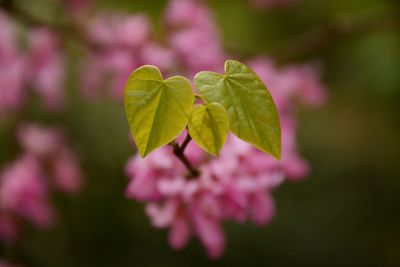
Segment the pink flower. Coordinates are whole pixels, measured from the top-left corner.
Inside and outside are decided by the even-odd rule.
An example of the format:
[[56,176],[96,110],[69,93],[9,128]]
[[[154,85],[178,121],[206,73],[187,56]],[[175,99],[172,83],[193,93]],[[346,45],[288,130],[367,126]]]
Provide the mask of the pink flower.
[[257,192],[249,197],[249,205],[250,209],[249,212],[249,216],[254,222],[255,223],[259,225],[263,225],[269,223],[274,216],[275,210],[274,200],[270,194],[266,194],[262,192]]
[[146,16],[140,15],[130,16],[125,18],[121,21],[118,22],[115,34],[116,41],[122,45],[130,47],[137,47],[141,45],[148,40],[150,31],[150,27],[149,22]]
[[193,207],[192,212],[194,226],[197,234],[199,238],[207,250],[208,254],[210,258],[217,258],[221,256],[225,248],[225,240],[223,232],[220,225],[219,221],[214,218],[210,215],[205,214],[203,211],[196,207]]
[[25,67],[23,58],[18,57],[10,62],[6,61],[6,62],[0,60],[0,122],[3,116],[5,116],[8,112],[16,110],[20,108],[24,101],[26,96],[26,91],[24,87],[24,81]]
[[74,193],[80,191],[83,186],[83,181],[82,174],[74,154],[70,149],[65,135],[62,130],[56,127],[50,128],[32,124],[22,124],[18,130],[18,141],[25,152],[33,156],[39,160],[45,165],[50,167],[48,174],[52,180],[55,187],[63,192]]
[[1,10],[0,11],[0,61],[7,61],[10,59],[14,59],[14,58],[18,51],[15,39],[15,26],[11,21],[9,17]]
[[[242,166],[240,158],[251,158],[253,153],[261,153],[231,136],[227,145],[222,151],[219,158],[204,157],[205,152],[201,152],[203,157],[193,157],[203,160],[199,161],[201,176],[193,180],[188,180],[184,177],[185,171],[184,167],[172,154],[170,148],[162,148],[151,154],[144,160],[137,156],[131,159],[127,166],[127,173],[132,179],[127,190],[129,197],[148,202],[147,213],[150,217],[155,227],[170,228],[169,241],[174,248],[179,249],[185,246],[191,236],[197,236],[206,248],[210,257],[214,258],[220,256],[225,247],[225,241],[220,224],[224,219],[232,219],[240,221],[250,218],[258,224],[268,223],[273,216],[274,212],[273,202],[269,196],[265,194],[267,189],[271,189],[278,185],[283,179],[277,180],[276,169],[270,170],[268,166],[252,172]],[[220,169],[215,167],[233,160],[234,164],[228,163],[228,167],[224,173],[224,166]],[[199,150],[192,149],[186,151],[188,158],[193,153],[197,154]],[[281,167],[277,172],[283,172]],[[190,146],[196,146],[192,142]]]
[[167,9],[165,13],[165,21],[168,28],[172,28],[176,29],[183,28],[202,28],[208,30],[214,31],[215,29],[214,22],[210,10],[199,1],[197,0],[170,0]]
[[29,31],[29,44],[30,72],[31,72],[30,76],[33,82],[33,86],[37,93],[41,96],[43,104],[51,111],[57,111],[63,108],[65,103],[64,88],[64,61],[57,43],[58,41],[54,33],[46,28],[40,28]]
[[50,190],[54,188],[69,193],[75,193],[82,189],[83,183],[82,174],[74,154],[70,149],[65,136],[62,131],[58,128],[43,127],[35,124],[22,124],[18,129],[17,139],[23,151],[22,155],[18,159],[4,167],[0,172],[0,238],[8,242],[13,242],[18,237],[21,225],[20,220],[22,218],[29,221],[39,227],[48,228],[54,224],[56,216],[50,201]]
[[298,97],[306,103],[304,104],[313,105],[323,104],[327,97],[327,90],[320,80],[320,72],[317,65],[290,65],[282,69],[278,69],[272,60],[266,57],[259,57],[253,59],[248,62],[249,66],[257,73],[270,90],[279,109],[283,111],[285,109],[290,108],[290,103],[288,100],[292,97]]
[[200,29],[193,29],[189,30],[185,30],[172,35],[170,39],[170,44],[173,50],[180,58],[180,59],[189,69],[193,73],[204,70],[220,70],[223,62],[226,56],[224,54],[220,46],[219,41],[214,39],[215,37],[208,32],[205,32]]
[[192,233],[189,222],[185,214],[178,214],[178,215],[174,217],[173,221],[172,221],[169,233],[169,242],[172,248],[177,249],[177,250],[181,249],[186,246],[190,238]]
[[0,209],[11,211],[29,220],[38,226],[43,227],[48,227],[53,224],[55,217],[54,212],[48,201],[48,190],[44,180],[45,178],[42,172],[38,161],[29,155],[25,155],[2,171],[1,175],[0,194]]
[[200,1],[190,0],[171,0],[166,12],[165,19],[170,33],[169,42],[170,46],[183,66],[188,69],[189,75],[193,75],[197,72],[203,70],[220,70],[226,56],[221,46],[217,30],[215,26],[213,17],[211,13]]
[[29,153],[36,156],[36,157],[45,158],[53,157],[55,153],[58,153],[63,144],[64,140],[62,132],[58,128],[50,129],[34,124],[22,124],[18,129],[17,135],[18,141],[24,150]]
[[149,23],[146,17],[141,15],[131,16],[114,13],[100,13],[91,21],[87,30],[89,38],[96,44],[101,47],[111,48],[116,47],[134,48],[141,45],[149,38],[150,28]]
[[163,47],[155,43],[148,43],[141,48],[140,53],[140,57],[143,65],[148,65],[146,64],[154,65],[158,67],[163,71],[167,71],[173,69],[176,63],[176,56],[173,51],[165,47]]
[[84,95],[89,99],[93,100],[102,96],[112,96],[114,99],[121,100],[123,93],[123,89],[128,78],[131,72],[137,65],[137,60],[132,52],[126,49],[117,49],[115,50],[108,50],[101,52],[91,54],[81,69],[81,85]]
[[15,29],[14,25],[6,15],[0,10],[0,121],[8,112],[17,110],[23,103],[25,98],[26,92],[24,87],[25,81],[25,58],[19,53],[17,44],[15,40],[15,35],[14,33]]
[[82,173],[76,160],[71,152],[67,150],[63,150],[60,154],[52,163],[52,174],[54,182],[55,187],[62,191],[69,193],[76,193],[80,191],[83,187],[83,182]]

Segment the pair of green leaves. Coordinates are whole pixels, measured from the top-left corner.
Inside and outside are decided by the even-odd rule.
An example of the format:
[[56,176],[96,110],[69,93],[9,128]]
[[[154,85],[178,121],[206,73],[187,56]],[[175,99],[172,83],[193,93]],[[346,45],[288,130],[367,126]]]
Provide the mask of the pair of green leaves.
[[142,157],[146,156],[155,149],[172,142],[187,126],[190,136],[201,148],[216,156],[223,147],[230,129],[238,137],[252,144],[259,149],[280,159],[281,140],[280,123],[276,108],[271,96],[258,76],[247,66],[237,61],[229,60],[225,63],[225,74],[206,71],[198,73],[195,77],[195,83],[204,104],[193,106],[195,99],[190,81],[181,76],[173,76],[165,81],[157,67],[148,65],[136,69],[130,76],[126,85],[124,95],[125,109],[131,132]]

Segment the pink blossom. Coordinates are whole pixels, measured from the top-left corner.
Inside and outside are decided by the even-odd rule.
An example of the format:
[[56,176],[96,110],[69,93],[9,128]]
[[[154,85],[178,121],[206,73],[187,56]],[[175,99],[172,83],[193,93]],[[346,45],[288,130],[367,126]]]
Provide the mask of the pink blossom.
[[83,184],[83,178],[82,172],[72,152],[64,149],[59,155],[58,157],[53,160],[52,165],[52,174],[54,186],[58,189],[67,193],[76,193],[82,190]]
[[138,66],[137,60],[132,52],[127,49],[114,49],[91,54],[81,69],[81,78],[80,76],[82,90],[85,96],[89,99],[93,100],[102,96],[110,96],[118,100],[122,100],[123,89],[132,69]]
[[148,20],[146,16],[140,15],[130,16],[118,22],[116,30],[116,41],[121,44],[130,47],[137,47],[143,44],[149,38],[150,28]]
[[189,222],[185,214],[177,214],[172,221],[169,233],[169,242],[172,248],[177,249],[177,250],[181,249],[186,246],[191,236],[191,231]]
[[206,32],[198,29],[192,29],[178,32],[170,37],[170,43],[171,47],[180,58],[181,62],[183,62],[188,69],[193,73],[204,70],[220,70],[225,57],[225,56],[219,44],[219,41],[214,39],[215,37]]
[[26,68],[25,67],[25,60],[17,48],[18,47],[15,40],[14,31],[14,25],[6,15],[0,10],[0,121],[6,113],[19,109],[18,108],[23,104],[26,93],[24,86],[25,81],[24,77]]
[[[204,161],[200,164],[201,176],[193,180],[188,180],[184,177],[185,171],[182,165],[172,154],[170,148],[162,148],[151,154],[144,160],[137,156],[132,159],[127,166],[127,173],[133,178],[128,188],[128,196],[143,201],[149,201],[147,212],[156,227],[170,227],[169,241],[174,248],[182,248],[187,242],[190,236],[196,235],[206,248],[210,257],[214,258],[220,256],[225,247],[225,241],[220,224],[224,219],[232,219],[240,221],[250,218],[258,224],[267,223],[274,215],[273,202],[264,192],[275,187],[283,180],[276,181],[276,170],[269,171],[269,167],[261,168],[259,173],[252,174],[242,169],[246,165],[240,165],[241,157],[252,159],[251,155],[244,153],[260,153],[248,145],[249,149],[239,148],[236,144],[245,145],[232,136],[231,136],[226,147],[221,152],[220,157],[216,158],[203,157]],[[214,166],[223,165],[234,157],[235,164],[230,165],[225,173],[220,173]],[[196,151],[192,149],[185,151],[190,158],[189,151]],[[231,151],[237,151],[236,155]]]
[[171,29],[194,28],[202,28],[206,30],[215,31],[215,24],[210,10],[198,0],[170,0],[167,9],[165,12],[165,20],[167,27]]
[[1,61],[6,60],[13,59],[18,51],[17,52],[17,48],[15,40],[15,26],[7,15],[1,10],[0,11],[0,57]]
[[24,60],[20,56],[9,62],[0,60],[0,122],[3,116],[10,111],[14,111],[20,108],[24,101],[26,96],[26,91],[24,87],[24,77],[25,69]]
[[141,48],[140,53],[141,63],[145,65],[154,65],[160,68],[161,71],[167,71],[173,69],[176,63],[176,56],[173,51],[165,47],[163,47],[155,43],[148,43]]
[[183,66],[188,69],[189,75],[193,75],[197,72],[203,70],[220,70],[226,56],[221,46],[217,29],[216,29],[213,17],[211,13],[200,1],[192,0],[171,0],[167,9],[165,17],[169,32],[169,44]]
[[39,227],[48,228],[54,224],[56,216],[55,212],[50,201],[50,191],[54,188],[69,193],[75,193],[82,189],[83,183],[82,174],[75,156],[70,148],[63,131],[55,127],[45,127],[34,124],[24,124],[18,127],[17,139],[19,144],[23,151],[20,157],[13,162],[3,167],[0,173],[0,238],[8,243],[17,240],[21,226],[21,217]]
[[[139,157],[134,158],[127,164],[126,171],[128,174],[135,175],[136,179],[131,183],[127,189],[127,196],[135,198],[142,200],[156,200],[160,198],[160,193],[159,188],[156,182],[158,181],[160,175],[162,175],[161,171],[167,169],[173,168],[174,160],[170,156],[170,150],[164,150],[159,153],[154,153],[148,156],[146,162],[140,162]],[[146,163],[146,166],[142,165]]]
[[219,222],[217,219],[213,217],[213,214],[208,214],[204,212],[204,208],[202,209],[198,207],[194,206],[192,210],[193,222],[196,233],[203,244],[206,248],[210,258],[216,258],[220,257],[223,252],[225,248],[225,240],[224,235]]
[[290,65],[280,69],[276,66],[272,59],[264,56],[261,56],[248,61],[249,66],[257,73],[270,90],[279,109],[283,111],[285,109],[290,108],[288,100],[292,97],[297,97],[304,101],[305,104],[312,105],[318,105],[324,103],[327,97],[327,90],[320,80],[320,71],[316,65],[307,64],[305,65]]
[[149,23],[146,17],[142,15],[130,16],[122,14],[112,13],[100,13],[90,22],[87,30],[89,38],[97,45],[100,47],[113,48],[117,47],[134,48],[141,45],[149,38],[150,28]]
[[48,175],[51,179],[54,186],[58,189],[65,192],[72,193],[79,192],[83,185],[83,181],[82,174],[74,154],[69,147],[69,145],[66,137],[62,130],[56,127],[45,127],[33,124],[22,124],[18,130],[18,141],[25,152],[33,156],[39,160],[44,164],[50,167]]
[[38,226],[43,227],[48,227],[53,224],[55,215],[53,210],[49,204],[48,199],[48,190],[45,181],[45,177],[41,169],[38,161],[29,155],[25,155],[4,169],[1,174],[0,195],[0,209],[13,212],[29,220]]
[[18,141],[22,147],[25,151],[40,158],[49,158],[54,156],[59,151],[62,146],[64,141],[62,131],[56,128],[50,129],[39,125],[33,124],[22,124],[18,129],[17,135]]
[[65,103],[64,88],[64,61],[61,55],[56,35],[46,28],[37,28],[39,29],[34,29],[29,32],[29,41],[30,75],[33,82],[33,89],[41,96],[43,104],[51,111],[56,111],[62,109]]
[[270,221],[273,217],[275,212],[275,208],[274,201],[271,195],[260,192],[257,192],[250,196],[249,201],[249,205],[250,209],[249,214],[250,217],[254,222],[255,223],[259,225],[263,225],[270,222]]

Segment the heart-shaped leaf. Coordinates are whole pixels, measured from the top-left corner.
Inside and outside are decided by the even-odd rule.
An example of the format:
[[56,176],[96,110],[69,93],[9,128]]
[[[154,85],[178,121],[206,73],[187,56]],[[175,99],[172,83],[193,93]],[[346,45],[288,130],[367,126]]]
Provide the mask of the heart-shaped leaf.
[[161,73],[158,68],[154,66],[147,65],[139,68],[132,72],[127,82],[124,93],[125,111],[133,138],[142,157],[144,157],[158,147],[168,144],[180,134],[187,124],[194,100],[194,96],[191,84],[186,78],[179,76],[174,76],[164,81]]
[[237,61],[231,60],[225,61],[225,74],[223,75],[218,73],[205,71],[197,74],[195,78],[195,83],[200,93],[203,100],[207,103],[217,102],[222,104],[227,110],[230,122],[230,128],[233,133],[240,138],[252,144],[261,150],[270,154],[279,159],[281,152],[281,133],[279,117],[273,100],[266,87],[257,75],[247,66]]
[[190,117],[188,127],[189,133],[192,138],[201,148],[215,156],[219,154],[219,152],[225,143],[226,141],[229,129],[229,119],[225,107],[218,103],[211,103],[207,105],[199,105],[195,106]]

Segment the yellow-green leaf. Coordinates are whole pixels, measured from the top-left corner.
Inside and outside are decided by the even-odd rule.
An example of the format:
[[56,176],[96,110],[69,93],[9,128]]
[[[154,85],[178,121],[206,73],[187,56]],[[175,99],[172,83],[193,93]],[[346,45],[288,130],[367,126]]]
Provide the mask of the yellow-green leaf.
[[213,155],[218,155],[221,149],[225,143],[227,138],[229,127],[229,119],[225,107],[218,103],[211,103],[207,105],[199,105],[195,106],[190,117],[188,127],[189,133],[193,140],[203,149]]
[[186,78],[179,76],[174,76],[164,81],[161,73],[158,68],[154,66],[147,65],[139,68],[132,72],[127,82],[124,92],[125,111],[133,138],[142,157],[144,157],[158,147],[168,144],[178,136],[187,125],[194,99],[191,83]]
[[279,117],[273,100],[266,87],[257,75],[247,66],[237,61],[231,60],[225,61],[225,74],[223,75],[218,73],[205,71],[197,74],[195,78],[195,83],[200,93],[203,100],[207,103],[217,102],[222,104],[227,110],[230,122],[230,128],[233,133],[240,138],[252,144],[261,150],[270,154],[279,159],[281,152],[281,133]]

